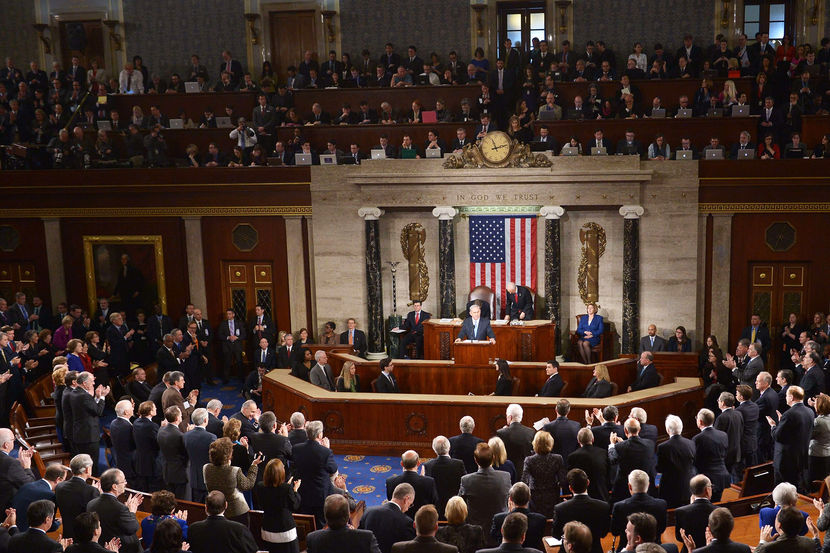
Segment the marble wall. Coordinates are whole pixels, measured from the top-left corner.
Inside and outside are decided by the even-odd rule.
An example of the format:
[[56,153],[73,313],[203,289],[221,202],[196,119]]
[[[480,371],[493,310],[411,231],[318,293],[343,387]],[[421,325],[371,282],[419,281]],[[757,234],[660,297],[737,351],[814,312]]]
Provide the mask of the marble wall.
[[34,2],[19,1],[11,2],[2,2],[2,17],[0,17],[0,37],[2,37],[2,48],[0,48],[0,57],[5,68],[5,57],[11,57],[19,69],[25,73],[29,70],[29,61],[39,61],[39,55],[38,36],[32,25],[35,21],[35,13]]

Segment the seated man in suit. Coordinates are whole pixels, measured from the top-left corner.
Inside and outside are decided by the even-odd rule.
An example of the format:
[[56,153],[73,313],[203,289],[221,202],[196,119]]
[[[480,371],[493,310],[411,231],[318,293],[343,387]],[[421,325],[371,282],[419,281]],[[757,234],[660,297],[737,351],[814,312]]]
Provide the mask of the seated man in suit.
[[314,355],[316,363],[311,369],[309,373],[310,382],[320,387],[330,391],[335,391],[335,385],[334,376],[331,368],[328,364],[328,360],[326,352],[322,350],[317,350]]
[[457,494],[460,486],[461,477],[467,473],[463,461],[451,458],[449,454],[450,450],[450,441],[444,436],[439,435],[433,439],[432,448],[437,456],[424,464],[425,475],[433,478],[438,495],[438,499],[435,505],[439,512],[444,513],[448,500]]
[[416,358],[423,359],[423,323],[431,318],[431,314],[422,310],[422,302],[417,300],[413,302],[413,310],[408,313],[401,326],[401,329],[409,331],[401,341],[400,353],[405,356],[408,345],[414,342],[416,345]]
[[545,383],[540,391],[537,395],[539,397],[557,397],[560,393],[564,385],[561,377],[558,372],[559,365],[556,360],[550,360],[546,362],[545,370],[547,377]]
[[[371,530],[349,528],[350,514],[348,500],[342,495],[333,494],[326,497],[323,510],[327,528],[312,532],[307,535],[307,553],[376,553],[380,551],[377,538]],[[414,536],[414,531],[410,536]]]
[[284,339],[286,343],[277,350],[277,355],[276,366],[280,368],[292,368],[295,363],[302,361],[301,357],[302,355],[301,348],[294,344],[294,337],[291,332],[286,333]]
[[248,374],[245,380],[242,391],[244,397],[248,400],[252,400],[256,402],[257,406],[262,407],[262,379],[269,369],[265,364],[257,362],[256,369]]
[[513,282],[508,282],[506,286],[506,310],[505,321],[516,320],[532,320],[534,315],[533,295],[528,287],[517,285]]
[[387,478],[386,485],[387,500],[391,500],[394,491],[399,484],[406,483],[411,484],[415,492],[415,497],[413,502],[405,513],[412,518],[420,507],[427,504],[437,504],[438,499],[435,480],[431,477],[418,474],[418,469],[420,465],[418,453],[412,450],[408,450],[402,454],[400,463],[403,470],[402,474]]
[[372,531],[376,538],[381,553],[389,553],[394,543],[413,539],[415,535],[412,519],[406,513],[415,500],[415,491],[412,485],[407,483],[401,483],[396,486],[392,493],[389,501],[381,505],[367,509],[360,521],[359,528]]
[[657,327],[653,324],[648,325],[648,335],[642,338],[640,344],[640,353],[647,351],[652,352],[661,352],[666,351],[666,340],[660,336],[657,335]]
[[258,365],[263,365],[269,370],[276,367],[281,368],[289,368],[289,365],[280,365],[274,353],[271,349],[267,338],[263,337],[258,342],[259,347],[255,350],[253,361]]
[[590,526],[592,539],[590,549],[591,553],[602,553],[601,539],[606,536],[610,528],[610,510],[607,502],[589,497],[588,492],[589,480],[587,475],[582,469],[571,469],[567,474],[568,484],[572,494],[572,498],[555,506],[552,533],[554,537],[561,538],[565,532],[566,525],[572,521],[582,521]]
[[597,129],[594,134],[594,138],[589,141],[586,151],[586,155],[587,154],[593,155],[592,150],[594,148],[606,148],[606,154],[609,155],[613,154],[613,149],[610,141],[604,138],[603,132],[601,129]]
[[528,528],[522,545],[529,548],[544,549],[542,541],[545,531],[546,520],[544,516],[529,510],[530,492],[528,485],[523,482],[516,482],[510,489],[508,497],[508,511],[494,515],[489,535],[495,540],[502,539],[501,528],[505,518],[512,513],[522,513],[528,518]]
[[638,374],[633,384],[626,389],[629,392],[642,390],[658,386],[660,381],[660,377],[653,364],[653,353],[646,351],[641,353],[637,368]]
[[225,494],[215,489],[208,494],[205,503],[206,519],[192,524],[188,530],[188,541],[193,551],[223,551],[229,553],[255,553],[259,548],[250,530],[244,524],[226,519],[224,515],[227,505]]
[[400,393],[397,383],[392,373],[394,368],[391,358],[387,358],[381,359],[379,363],[379,368],[381,372],[376,382],[375,386],[378,393]]
[[495,344],[495,335],[490,325],[489,319],[481,317],[481,308],[477,305],[472,305],[469,309],[470,317],[464,320],[456,342],[464,340],[484,340],[489,339],[491,344]]
[[356,328],[356,320],[350,317],[347,321],[347,330],[340,334],[340,344],[347,344],[352,345],[355,353],[359,356],[365,358],[368,347],[366,337],[364,332]]

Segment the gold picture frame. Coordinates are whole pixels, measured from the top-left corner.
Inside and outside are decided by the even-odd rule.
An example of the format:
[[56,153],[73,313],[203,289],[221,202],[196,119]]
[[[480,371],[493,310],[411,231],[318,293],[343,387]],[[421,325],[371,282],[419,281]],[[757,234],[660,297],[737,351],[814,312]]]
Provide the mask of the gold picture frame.
[[[141,246],[152,248],[152,252],[147,251],[143,252],[148,260],[152,259],[155,265],[148,273],[142,275],[149,281],[150,286],[155,285],[155,294],[163,313],[167,313],[167,303],[162,235],[105,235],[87,236],[83,237],[84,259],[90,317],[94,314],[98,307],[97,302],[102,286],[100,266],[101,258],[100,253],[110,254],[108,258],[111,265],[115,253],[120,257],[120,253],[128,253],[132,258],[136,257],[130,251],[135,252]],[[145,302],[149,303],[153,298],[145,298]]]

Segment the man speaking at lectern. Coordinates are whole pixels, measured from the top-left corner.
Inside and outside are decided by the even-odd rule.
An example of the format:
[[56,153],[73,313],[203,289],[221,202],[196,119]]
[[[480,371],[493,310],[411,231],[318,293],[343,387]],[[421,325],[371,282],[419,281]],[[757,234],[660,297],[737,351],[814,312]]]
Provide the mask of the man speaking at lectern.
[[495,343],[495,336],[490,324],[489,318],[481,318],[481,309],[478,305],[474,305],[469,308],[470,317],[466,318],[463,323],[456,342],[464,340],[485,340],[489,338],[490,343]]

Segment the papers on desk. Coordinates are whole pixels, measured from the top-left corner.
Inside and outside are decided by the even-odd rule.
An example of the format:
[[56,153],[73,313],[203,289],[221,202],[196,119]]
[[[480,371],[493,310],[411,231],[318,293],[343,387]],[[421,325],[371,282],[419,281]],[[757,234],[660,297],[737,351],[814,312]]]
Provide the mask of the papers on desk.
[[539,420],[534,423],[533,422],[533,427],[536,431],[540,431],[544,426],[545,425],[551,422],[549,418],[547,417],[543,417],[545,418]]
[[545,537],[544,540],[546,545],[550,547],[561,546],[562,544],[562,540],[554,538],[555,537]]
[[490,320],[491,326],[504,326],[508,324],[508,322],[503,319],[495,319],[497,320]]
[[461,343],[470,344],[490,344],[489,340],[463,340],[459,342]]
[[438,321],[443,324],[452,323],[454,319],[450,318],[442,318]]
[[403,334],[407,333],[407,330],[401,329],[391,329],[390,332],[394,334]]

